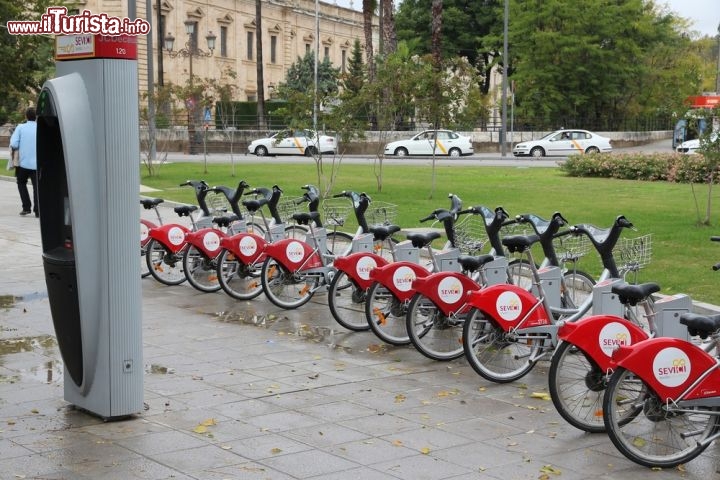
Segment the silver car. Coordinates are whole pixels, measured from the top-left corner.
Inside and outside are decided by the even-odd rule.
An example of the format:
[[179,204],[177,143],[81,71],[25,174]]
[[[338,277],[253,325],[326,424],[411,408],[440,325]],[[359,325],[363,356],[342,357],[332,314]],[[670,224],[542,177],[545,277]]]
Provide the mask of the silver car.
[[415,135],[409,139],[396,141],[386,144],[384,152],[386,156],[391,155],[399,156],[416,155],[433,155],[433,145],[435,145],[435,155],[446,155],[452,157],[459,157],[463,155],[472,155],[474,151],[471,139],[449,130],[426,130]]
[[518,156],[530,156],[534,157],[555,156],[567,156],[573,154],[595,153],[602,152],[604,153],[612,151],[611,140],[607,138],[586,130],[572,129],[561,129],[553,132],[537,140],[525,141],[518,143],[513,149],[513,155]]

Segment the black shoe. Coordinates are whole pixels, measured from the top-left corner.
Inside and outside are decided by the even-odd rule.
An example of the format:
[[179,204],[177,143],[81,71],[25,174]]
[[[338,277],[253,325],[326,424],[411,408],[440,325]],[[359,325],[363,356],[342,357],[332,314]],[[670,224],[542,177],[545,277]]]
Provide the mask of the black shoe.
[[28,215],[32,213],[30,210],[22,210],[19,215],[24,216]]

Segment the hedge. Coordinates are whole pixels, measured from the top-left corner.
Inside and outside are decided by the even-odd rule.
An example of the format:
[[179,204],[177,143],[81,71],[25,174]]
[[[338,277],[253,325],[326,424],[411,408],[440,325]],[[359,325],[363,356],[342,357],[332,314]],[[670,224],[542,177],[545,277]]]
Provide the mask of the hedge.
[[570,176],[581,177],[594,177],[654,181],[665,181],[683,183],[706,183],[711,172],[715,173],[716,183],[720,166],[700,154],[686,155],[674,153],[640,154],[622,154],[596,153],[598,154],[571,155],[559,168]]

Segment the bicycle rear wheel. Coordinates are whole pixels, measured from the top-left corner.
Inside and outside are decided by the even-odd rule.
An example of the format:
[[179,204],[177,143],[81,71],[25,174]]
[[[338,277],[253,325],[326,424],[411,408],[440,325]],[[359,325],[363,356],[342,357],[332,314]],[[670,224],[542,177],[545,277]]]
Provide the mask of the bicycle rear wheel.
[[691,412],[681,410],[671,402],[664,402],[643,382],[631,372],[623,368],[618,368],[611,377],[605,394],[603,406],[605,425],[609,437],[621,453],[634,462],[652,468],[671,468],[687,462],[696,457],[706,449],[710,442],[703,442],[720,429],[717,414],[720,407],[702,409],[698,408]]
[[567,342],[562,342],[555,351],[550,364],[549,373],[549,391],[553,402],[559,414],[569,423],[577,428],[590,433],[599,433],[605,431],[602,406],[603,398],[607,383],[608,376],[597,365],[592,359],[574,345]]
[[542,348],[537,338],[514,333],[506,332],[491,318],[486,316],[479,310],[473,309],[466,320],[463,327],[463,347],[465,356],[472,367],[477,373],[487,380],[498,383],[508,383],[523,377],[536,365],[531,359],[535,357],[538,349]]
[[349,254],[352,244],[353,235],[339,231],[328,232],[327,236],[326,245],[329,254],[336,256]]
[[140,247],[140,261],[141,279],[151,275],[146,257],[147,255],[147,244]]
[[233,298],[240,300],[250,300],[255,298],[260,295],[263,291],[260,275],[262,264],[258,264],[248,265],[238,261],[236,256],[227,250],[223,250],[217,260],[217,269],[218,281],[223,291]]
[[508,279],[510,283],[528,291],[532,288],[533,282],[533,270],[527,260],[517,258],[519,259],[512,260],[508,265]]
[[417,350],[430,359],[441,361],[452,360],[463,356],[463,346],[462,342],[463,322],[460,318],[450,318],[444,315],[430,299],[420,293],[416,293],[409,303],[406,316],[406,327],[409,338]]
[[407,331],[405,318],[406,314],[406,307],[393,293],[380,283],[374,282],[368,290],[365,305],[366,320],[372,330],[379,339],[389,344],[398,346],[411,344]]
[[214,259],[210,259],[205,256],[195,246],[191,245],[185,251],[183,257],[183,267],[189,284],[201,292],[207,293],[216,292],[222,288],[218,281],[217,266]]
[[317,284],[317,277],[310,276],[302,272],[291,272],[280,263],[273,259],[268,257],[263,264],[261,271],[261,278],[262,286],[266,296],[272,303],[281,308],[288,309],[298,308],[308,302],[312,297],[314,293],[314,289]]
[[342,326],[353,331],[366,331],[370,329],[365,312],[366,291],[362,289],[344,272],[338,271],[331,282],[328,291],[328,304],[331,312],[336,321]]
[[166,285],[178,285],[186,281],[187,278],[184,273],[182,256],[178,254],[170,253],[161,243],[152,238],[146,247],[146,260],[148,269],[151,275],[158,281]]

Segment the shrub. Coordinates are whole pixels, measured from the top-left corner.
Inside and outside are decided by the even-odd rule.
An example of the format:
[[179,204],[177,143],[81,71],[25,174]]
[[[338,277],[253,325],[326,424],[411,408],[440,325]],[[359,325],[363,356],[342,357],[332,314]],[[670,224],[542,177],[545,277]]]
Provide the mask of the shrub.
[[567,161],[560,165],[560,169],[570,176],[608,178],[653,181],[666,181],[682,183],[706,183],[712,169],[717,169],[715,164],[702,155],[684,155],[675,153],[633,154],[619,154],[599,153],[595,154],[570,156]]

